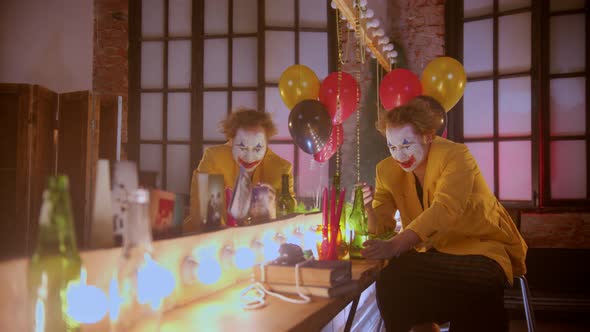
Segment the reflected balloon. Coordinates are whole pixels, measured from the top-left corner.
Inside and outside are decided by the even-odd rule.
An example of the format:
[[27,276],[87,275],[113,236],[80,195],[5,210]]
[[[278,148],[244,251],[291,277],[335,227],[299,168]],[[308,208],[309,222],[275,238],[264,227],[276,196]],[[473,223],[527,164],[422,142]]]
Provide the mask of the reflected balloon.
[[330,136],[332,129],[332,119],[322,103],[316,100],[305,100],[298,103],[292,110],[289,115],[288,125],[290,134],[297,146],[307,153],[312,155],[320,151],[326,144]]
[[314,72],[308,66],[296,64],[289,67],[283,72],[279,80],[279,89],[280,95],[284,103],[290,111],[298,103],[304,100],[310,99],[314,100],[318,98],[320,86],[320,81]]
[[417,75],[407,69],[399,68],[391,71],[384,76],[379,88],[379,94],[382,105],[387,110],[391,110],[396,107],[403,105],[413,98],[420,95],[422,92],[422,86]]
[[422,95],[415,98],[424,101],[428,103],[431,110],[438,113],[441,117],[441,123],[435,133],[437,135],[446,138],[447,136],[447,129],[448,117],[447,113],[439,102],[431,96]]
[[322,149],[322,150],[317,153],[313,155],[314,159],[319,162],[324,162],[330,159],[336,152],[343,142],[343,134],[344,130],[342,124],[332,126],[332,131],[327,143]]
[[442,123],[438,130],[436,131],[436,135],[443,137],[443,138],[447,138],[447,127],[448,119],[447,112],[444,112],[443,114],[443,118]]
[[440,102],[447,113],[460,99],[463,95],[466,82],[466,77],[464,69],[460,62],[450,57],[438,57],[430,62],[425,68],[422,75],[421,81],[424,95],[431,96]]
[[[319,99],[327,109],[333,121],[331,122],[335,125],[341,124],[345,120],[356,110],[357,104],[357,96],[360,100],[360,91],[357,82],[353,76],[345,72],[340,72],[340,79],[338,72],[333,72],[324,79],[320,86]],[[340,93],[340,103],[338,106],[337,97]]]

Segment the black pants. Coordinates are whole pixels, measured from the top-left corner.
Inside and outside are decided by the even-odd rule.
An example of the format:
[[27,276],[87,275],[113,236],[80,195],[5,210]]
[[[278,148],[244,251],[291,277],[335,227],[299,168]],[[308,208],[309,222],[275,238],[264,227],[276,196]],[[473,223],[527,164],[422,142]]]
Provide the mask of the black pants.
[[413,325],[430,322],[442,323],[451,321],[450,332],[466,331],[508,331],[508,321],[504,308],[503,295],[506,278],[502,269],[495,261],[484,256],[475,255],[457,256],[432,250],[424,253],[411,251],[391,260],[389,264],[382,270],[376,285],[378,306],[388,332],[408,332]]

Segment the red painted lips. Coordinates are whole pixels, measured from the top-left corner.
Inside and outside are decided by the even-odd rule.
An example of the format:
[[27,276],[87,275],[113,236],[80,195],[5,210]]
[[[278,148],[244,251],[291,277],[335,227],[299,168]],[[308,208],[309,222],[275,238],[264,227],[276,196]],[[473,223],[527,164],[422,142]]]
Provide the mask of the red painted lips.
[[398,162],[402,168],[409,168],[414,164],[416,160],[414,156],[412,155],[407,161],[403,162],[398,161]]
[[260,160],[251,162],[246,162],[241,159],[239,159],[240,166],[241,165],[246,169],[250,169],[254,167],[255,166],[260,163]]

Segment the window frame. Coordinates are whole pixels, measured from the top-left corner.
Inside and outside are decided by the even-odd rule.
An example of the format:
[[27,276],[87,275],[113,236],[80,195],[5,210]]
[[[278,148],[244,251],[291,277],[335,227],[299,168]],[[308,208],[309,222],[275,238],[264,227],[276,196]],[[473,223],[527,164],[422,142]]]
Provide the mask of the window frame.
[[[494,131],[491,138],[479,139],[465,139],[463,124],[463,98],[449,114],[448,137],[452,140],[462,143],[484,141],[494,143],[494,183],[493,192],[498,196],[499,170],[498,163],[499,157],[498,144],[503,141],[512,141],[526,138],[515,137],[503,138],[498,136],[498,79],[531,75],[531,181],[532,201],[516,201],[504,200],[500,201],[508,208],[526,209],[557,207],[587,208],[590,203],[590,83],[589,77],[590,55],[589,49],[590,41],[589,7],[587,3],[584,9],[562,11],[549,13],[549,1],[532,1],[529,7],[506,11],[499,13],[499,0],[493,0],[493,13],[464,19],[463,1],[445,1],[445,35],[446,55],[454,58],[463,63],[463,23],[484,19],[493,19],[493,75],[470,78],[468,82],[486,79],[492,80],[493,90]],[[552,139],[548,130],[550,122],[549,95],[550,79],[563,77],[586,77],[586,134],[568,137],[564,139],[577,139],[584,138],[586,142],[586,166],[587,190],[586,199],[551,199],[551,175],[550,143]],[[549,75],[550,52],[549,37],[550,16],[573,14],[574,13],[586,13],[586,67],[585,72]],[[502,16],[531,11],[531,71],[508,74],[498,74],[498,19]],[[558,140],[564,140],[563,136]]]
[[[278,87],[278,83],[268,83],[265,79],[265,31],[293,31],[295,35],[295,64],[299,64],[299,41],[301,32],[327,32],[328,65],[329,73],[336,70],[336,39],[335,20],[330,1],[326,1],[327,21],[325,28],[309,28],[300,26],[300,0],[294,0],[294,27],[283,27],[267,26],[265,16],[265,0],[257,0],[257,31],[252,33],[234,33],[233,28],[233,3],[240,0],[228,0],[228,31],[224,34],[205,34],[204,27],[205,20],[204,15],[205,0],[192,0],[192,28],[190,38],[184,38],[192,41],[191,50],[191,86],[187,89],[171,89],[167,87],[168,65],[168,41],[180,38],[168,37],[169,0],[163,0],[164,20],[164,38],[142,38],[142,0],[129,0],[129,94],[128,117],[128,138],[126,148],[128,159],[137,161],[139,170],[140,145],[153,143],[162,145],[162,160],[161,183],[162,188],[167,188],[167,145],[176,143],[189,144],[190,154],[190,171],[196,169],[204,151],[204,145],[225,143],[225,140],[205,140],[203,131],[204,119],[204,92],[219,91],[227,92],[228,114],[233,109],[232,98],[233,91],[251,91],[257,93],[257,110],[265,110],[265,88],[270,87]],[[235,87],[232,80],[233,40],[238,37],[257,37],[257,87]],[[225,37],[228,41],[228,84],[224,87],[204,87],[204,40]],[[191,97],[190,140],[179,142],[167,139],[167,93],[180,91],[189,92]],[[163,92],[163,125],[162,141],[140,140],[140,101],[142,92]],[[141,43],[146,40],[164,40],[163,59],[163,89],[141,89]],[[294,148],[293,161],[293,172],[296,189],[299,172],[299,147],[290,139],[271,139],[268,144],[292,144]],[[329,174],[333,174],[334,168],[330,162]]]

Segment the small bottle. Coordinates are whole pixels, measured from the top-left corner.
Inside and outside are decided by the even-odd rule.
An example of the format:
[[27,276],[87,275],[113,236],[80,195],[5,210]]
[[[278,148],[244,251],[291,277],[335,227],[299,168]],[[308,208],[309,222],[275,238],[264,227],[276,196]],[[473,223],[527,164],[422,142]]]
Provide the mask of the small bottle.
[[353,207],[348,219],[348,224],[353,233],[350,248],[350,258],[363,258],[359,251],[363,248],[362,243],[368,239],[368,231],[367,218],[364,206],[362,186],[356,185]]
[[68,177],[64,175],[59,175],[48,179],[47,187],[43,194],[43,201],[40,214],[37,245],[28,266],[28,305],[31,325],[29,330],[50,332],[54,331],[67,332],[80,330],[80,325],[68,315],[67,291],[69,286],[79,281],[82,264],[76,245],[73,216],[70,202]]
[[295,199],[290,195],[289,186],[289,174],[282,174],[282,182],[281,191],[279,196],[277,200],[277,206],[276,213],[277,217],[282,217],[294,212],[295,208]]
[[111,296],[116,296],[120,305],[116,310],[111,311],[111,331],[126,331],[140,322],[149,320],[159,322],[161,314],[161,303],[155,303],[151,295],[154,291],[149,289],[150,280],[153,276],[153,268],[155,264],[153,257],[152,235],[150,226],[149,203],[149,191],[144,189],[138,189],[131,192],[128,196],[128,216],[123,231],[123,244],[122,253],[116,274],[116,286],[111,285]]

